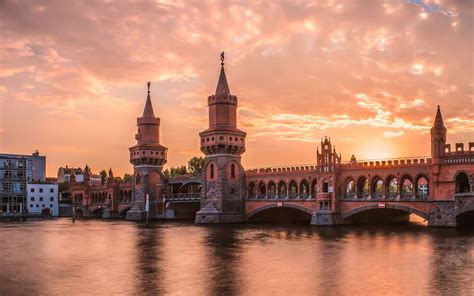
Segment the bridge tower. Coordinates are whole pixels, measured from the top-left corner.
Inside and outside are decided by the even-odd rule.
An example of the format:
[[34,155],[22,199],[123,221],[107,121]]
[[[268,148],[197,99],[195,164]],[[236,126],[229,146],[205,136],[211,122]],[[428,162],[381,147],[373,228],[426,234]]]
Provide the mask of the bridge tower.
[[431,129],[431,154],[434,163],[438,163],[440,158],[445,155],[446,140],[447,130],[444,125],[439,104],[438,107],[434,123]]
[[166,179],[162,172],[163,166],[167,161],[167,148],[161,145],[159,137],[160,118],[155,117],[150,96],[150,82],[148,82],[148,93],[144,110],[142,116],[137,118],[137,133],[135,137],[137,144],[129,148],[130,152],[130,161],[133,166],[134,172],[133,178],[134,186],[134,200],[131,208],[127,213],[126,220],[141,220],[145,219],[146,215],[145,209],[146,195],[149,195],[149,211],[150,218],[157,218],[162,212],[162,206],[163,194],[166,184]]
[[241,156],[245,150],[245,132],[237,128],[237,97],[231,94],[224,69],[224,53],[221,52],[221,70],[215,94],[208,97],[209,117],[209,128],[200,133],[201,150],[205,155],[205,162],[203,176],[203,184],[201,194],[201,208],[196,215],[196,223],[228,223],[244,221],[245,217],[244,199],[245,195],[245,174],[241,161]]
[[341,155],[338,155],[335,148],[332,144],[330,138],[326,137],[321,142],[321,154],[317,148],[317,168],[318,174],[317,185],[317,195],[316,197],[318,206],[315,212],[313,213],[311,223],[313,225],[331,225],[340,224],[341,220],[337,205],[336,194],[336,180],[340,165],[341,165]]

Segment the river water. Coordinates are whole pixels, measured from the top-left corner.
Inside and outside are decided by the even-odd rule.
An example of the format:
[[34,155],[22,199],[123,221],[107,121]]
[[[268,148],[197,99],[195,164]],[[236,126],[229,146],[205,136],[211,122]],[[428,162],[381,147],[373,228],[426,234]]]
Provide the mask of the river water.
[[391,295],[474,295],[474,233],[472,229],[431,229],[417,224],[329,227],[312,227],[304,225],[279,225],[257,224],[198,226],[190,222],[159,222],[146,229],[143,224],[121,221],[78,220],[74,225],[70,219],[0,223],[0,295],[82,295],[86,294],[103,295],[157,294],[162,295]]

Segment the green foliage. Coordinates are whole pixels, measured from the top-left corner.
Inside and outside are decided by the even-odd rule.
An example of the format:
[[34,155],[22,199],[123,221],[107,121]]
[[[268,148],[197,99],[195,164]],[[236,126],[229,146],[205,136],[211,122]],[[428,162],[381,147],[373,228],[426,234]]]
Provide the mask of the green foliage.
[[69,182],[62,182],[64,183],[60,183],[58,186],[58,191],[61,192],[69,191],[70,187],[70,186]]
[[101,170],[99,174],[101,178],[101,183],[104,184],[106,182],[108,174],[107,176],[107,174],[106,170],[102,169],[104,170]]
[[188,162],[188,172],[194,176],[197,176],[202,174],[204,166],[204,163],[205,161],[203,157],[192,157]]
[[171,179],[173,179],[179,176],[183,176],[187,175],[198,176],[202,174],[204,165],[204,158],[202,157],[193,157],[188,161],[188,165],[186,166],[171,167],[163,172],[166,178]]
[[132,176],[130,174],[126,173],[125,173],[123,177],[123,181],[126,182],[131,182],[132,180]]

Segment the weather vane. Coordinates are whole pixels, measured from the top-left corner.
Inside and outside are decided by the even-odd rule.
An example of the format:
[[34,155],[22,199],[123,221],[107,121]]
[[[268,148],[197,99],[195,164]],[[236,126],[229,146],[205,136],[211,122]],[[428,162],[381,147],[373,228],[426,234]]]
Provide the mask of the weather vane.
[[221,66],[225,65],[224,64],[225,55],[224,57],[224,51],[220,53]]
[[148,89],[148,93],[150,93],[150,84],[152,83],[148,82],[147,85]]

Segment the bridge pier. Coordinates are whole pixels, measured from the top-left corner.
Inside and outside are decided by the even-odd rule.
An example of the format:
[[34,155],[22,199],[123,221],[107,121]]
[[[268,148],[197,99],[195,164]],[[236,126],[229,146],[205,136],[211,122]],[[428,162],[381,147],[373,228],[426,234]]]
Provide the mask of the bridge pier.
[[343,224],[342,218],[340,213],[334,213],[330,211],[322,210],[318,210],[320,211],[315,211],[312,215],[310,225],[324,226],[339,225]]

